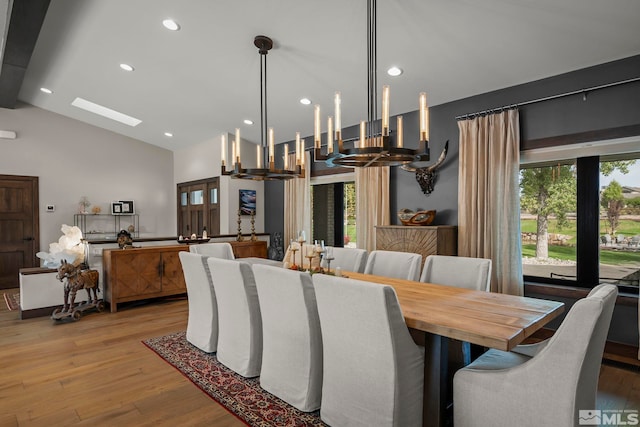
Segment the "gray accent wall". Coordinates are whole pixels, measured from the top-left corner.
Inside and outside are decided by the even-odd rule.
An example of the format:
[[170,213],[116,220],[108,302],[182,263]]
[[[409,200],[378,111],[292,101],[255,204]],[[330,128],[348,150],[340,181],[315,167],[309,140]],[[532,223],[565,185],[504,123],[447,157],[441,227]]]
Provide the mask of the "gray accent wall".
[[[400,208],[438,210],[434,225],[457,225],[458,149],[459,134],[456,116],[528,101],[638,77],[640,76],[640,55],[552,77],[431,107],[430,111],[431,163],[437,159],[444,146],[445,141],[449,140],[449,151],[446,161],[440,169],[434,192],[427,196],[422,193],[413,174],[392,167],[391,174],[391,218],[393,224],[399,224],[396,213]],[[520,107],[521,140],[525,141],[630,126],[640,126],[640,82],[628,84],[587,93],[585,102],[580,94]],[[283,184],[279,182],[269,182],[265,184],[266,204],[265,232],[270,233],[283,230]],[[417,110],[403,114],[405,130],[405,147],[417,148],[418,125]],[[345,139],[357,135],[358,126],[344,128]],[[311,147],[312,137],[306,137],[307,147]],[[393,130],[396,121],[392,118],[390,122]],[[324,164],[313,164],[314,167],[324,168]]]

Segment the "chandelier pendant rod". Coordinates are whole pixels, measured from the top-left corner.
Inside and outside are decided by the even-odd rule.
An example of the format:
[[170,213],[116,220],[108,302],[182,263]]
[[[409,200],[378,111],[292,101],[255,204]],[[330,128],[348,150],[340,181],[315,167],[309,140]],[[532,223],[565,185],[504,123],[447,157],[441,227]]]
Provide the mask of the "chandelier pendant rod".
[[266,146],[268,127],[268,120],[267,87],[267,55],[266,50],[263,54],[261,51],[260,71],[261,99],[261,145],[264,150]]
[[368,74],[368,122],[367,141],[375,137],[376,133],[375,121],[377,118],[377,19],[376,0],[368,0],[367,21],[367,43],[368,47],[367,52]]

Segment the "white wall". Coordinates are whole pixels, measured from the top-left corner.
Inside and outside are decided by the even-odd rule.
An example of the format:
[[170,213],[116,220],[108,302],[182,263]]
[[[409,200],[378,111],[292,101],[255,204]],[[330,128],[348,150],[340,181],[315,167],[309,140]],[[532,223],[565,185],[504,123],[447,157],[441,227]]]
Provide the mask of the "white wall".
[[[175,235],[176,218],[173,152],[25,104],[20,104],[14,109],[0,109],[0,129],[17,131],[17,140],[0,140],[0,174],[35,176],[39,177],[40,227],[40,250],[48,251],[50,243],[59,241],[61,224],[73,225],[73,216],[77,211],[78,200],[85,195],[93,205],[99,205],[104,213],[110,212],[110,202],[116,200],[134,200],[136,212],[140,214],[140,237],[162,237]],[[44,209],[48,203],[56,206],[55,212],[49,213]]]
[[220,175],[220,139],[219,138],[208,140],[184,149],[174,151],[174,186],[179,183],[214,177]]
[[[219,176],[221,171],[221,147],[220,136],[211,139],[184,149],[175,151],[174,158],[175,181],[174,186],[180,183]],[[256,190],[257,200],[256,204],[255,229],[256,233],[264,233],[264,183],[260,181],[233,179],[223,175],[220,180],[220,234],[237,234],[237,213],[239,206],[239,189],[251,189]],[[255,167],[256,161],[256,145],[241,139],[242,167]],[[243,234],[251,234],[250,216],[242,216],[241,230]],[[231,142],[235,137],[230,133],[227,137],[227,162],[231,157]]]

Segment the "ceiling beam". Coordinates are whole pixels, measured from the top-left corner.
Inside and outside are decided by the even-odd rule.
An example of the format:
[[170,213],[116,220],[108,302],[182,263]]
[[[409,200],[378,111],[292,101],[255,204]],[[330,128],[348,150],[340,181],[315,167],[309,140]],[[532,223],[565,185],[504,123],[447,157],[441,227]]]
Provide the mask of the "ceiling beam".
[[0,69],[0,108],[15,108],[18,95],[42,25],[49,6],[50,0],[30,0],[28,1],[14,1],[11,10],[11,15],[8,25],[7,35],[2,57],[2,65]]
[[9,23],[11,12],[13,0],[0,0],[0,60],[2,59],[4,50]]

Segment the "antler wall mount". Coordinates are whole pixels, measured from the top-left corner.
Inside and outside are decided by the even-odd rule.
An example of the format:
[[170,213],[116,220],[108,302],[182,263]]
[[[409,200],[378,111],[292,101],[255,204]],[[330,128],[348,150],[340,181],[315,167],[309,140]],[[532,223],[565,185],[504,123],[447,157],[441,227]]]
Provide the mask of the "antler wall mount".
[[422,167],[412,166],[414,162],[400,166],[402,169],[409,172],[415,172],[416,179],[422,190],[425,195],[428,195],[433,192],[437,176],[437,171],[444,162],[446,158],[448,150],[448,141],[447,139],[445,146],[438,159],[437,162],[432,165]]

